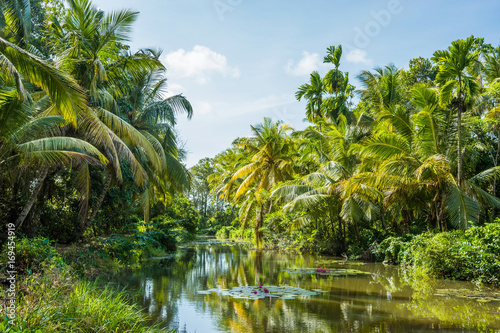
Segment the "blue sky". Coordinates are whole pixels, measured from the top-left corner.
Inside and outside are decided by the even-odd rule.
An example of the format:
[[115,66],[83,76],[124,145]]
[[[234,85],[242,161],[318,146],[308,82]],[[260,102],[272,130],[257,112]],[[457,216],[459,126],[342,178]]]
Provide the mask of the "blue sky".
[[183,93],[195,107],[192,121],[179,117],[178,130],[189,152],[186,163],[190,167],[203,157],[212,157],[228,147],[236,137],[250,135],[250,125],[260,123],[264,116],[281,119],[299,129],[304,128],[304,103],[294,100],[294,93],[300,85],[307,82],[311,71],[316,70],[323,74],[330,68],[321,63],[328,46],[342,44],[345,49],[340,69],[350,72],[351,84],[359,86],[356,76],[362,70],[393,63],[399,67],[406,67],[410,59],[420,56],[430,57],[435,50],[447,48],[452,41],[470,36],[483,37],[487,43],[500,46],[500,1],[402,0],[358,0],[354,1],[324,0],[296,1],[271,0],[94,0],[96,5],[106,11],[128,8],[138,10],[140,14],[133,31],[131,45],[133,49],[156,47],[164,50],[162,60],[166,66],[170,94]]

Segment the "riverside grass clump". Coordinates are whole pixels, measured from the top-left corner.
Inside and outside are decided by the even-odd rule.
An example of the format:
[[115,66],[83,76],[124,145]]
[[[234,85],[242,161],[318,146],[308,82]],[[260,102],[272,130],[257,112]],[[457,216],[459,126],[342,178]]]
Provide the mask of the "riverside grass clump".
[[459,230],[435,234],[428,232],[416,236],[396,237],[391,237],[384,240],[375,252],[378,259],[408,267],[411,272],[429,275],[439,278],[458,280],[465,280],[500,285],[500,222],[497,218],[496,222],[480,227],[473,227],[465,231]]
[[[37,238],[33,239],[18,239],[17,244],[17,266],[18,272],[16,302],[16,313],[15,324],[11,325],[8,317],[0,318],[0,332],[35,332],[132,332],[162,332],[138,306],[131,303],[130,294],[123,290],[117,290],[110,286],[102,287],[98,279],[91,281],[80,278],[73,266],[65,261],[47,239]],[[7,251],[5,247],[0,256],[0,262],[5,262]],[[7,299],[4,287],[0,291],[0,299]],[[6,303],[1,303],[3,313],[6,309]]]
[[43,275],[37,274],[26,277],[20,281],[16,302],[16,323],[14,327],[10,326],[6,317],[2,324],[6,332],[59,332],[160,332],[158,325],[154,325],[138,306],[129,303],[128,294],[124,291],[118,291],[109,286],[102,288],[98,282],[92,282],[74,279],[69,270],[63,270],[53,267],[45,271]]

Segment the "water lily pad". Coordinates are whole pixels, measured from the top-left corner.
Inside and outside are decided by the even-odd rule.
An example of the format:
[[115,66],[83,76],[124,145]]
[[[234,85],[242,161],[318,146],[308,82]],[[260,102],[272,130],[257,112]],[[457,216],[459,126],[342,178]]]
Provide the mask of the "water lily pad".
[[333,260],[329,259],[331,260],[319,260],[315,261],[315,265],[320,266],[342,265],[359,266],[366,265],[366,263],[362,262],[351,261],[339,260]]
[[496,291],[478,291],[467,289],[436,289],[435,294],[436,296],[451,297],[461,298],[466,299],[475,300],[482,303],[495,302],[500,302],[500,292]]
[[283,271],[293,274],[299,274],[308,275],[313,274],[323,276],[346,276],[365,275],[369,275],[372,273],[351,269],[327,268],[296,268],[294,269],[287,269]]
[[216,293],[220,295],[227,296],[238,299],[249,299],[253,300],[267,298],[292,299],[299,297],[304,297],[318,295],[318,293],[324,293],[328,291],[318,289],[312,290],[313,291],[300,288],[288,286],[239,286],[230,290],[226,289],[211,289],[204,291],[198,291],[198,294],[207,294]]

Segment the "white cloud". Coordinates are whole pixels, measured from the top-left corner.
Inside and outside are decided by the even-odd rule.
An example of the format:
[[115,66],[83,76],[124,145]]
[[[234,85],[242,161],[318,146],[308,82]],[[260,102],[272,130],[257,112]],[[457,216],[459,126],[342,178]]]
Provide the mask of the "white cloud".
[[299,76],[303,76],[311,74],[313,71],[317,70],[322,63],[322,59],[320,58],[319,54],[315,53],[311,53],[304,51],[302,57],[296,65],[293,60],[289,60],[285,68],[285,72],[290,75]]
[[167,83],[167,92],[165,95],[165,97],[169,97],[174,96],[180,94],[184,94],[186,89],[181,85],[176,83]]
[[361,49],[355,49],[353,50],[347,54],[346,59],[347,61],[352,63],[369,65],[369,66],[373,65],[373,60],[369,58],[368,59],[368,55],[366,51]]
[[288,94],[276,95],[272,94],[264,97],[259,98],[255,100],[248,101],[244,103],[240,103],[230,108],[232,116],[240,116],[244,114],[249,114],[265,110],[275,110],[296,102],[294,95]]
[[193,78],[200,84],[204,84],[208,82],[213,74],[218,74],[235,78],[240,76],[239,68],[228,65],[227,57],[204,46],[196,45],[191,52],[182,49],[166,54],[163,60],[164,60],[166,66],[170,77],[179,78]]
[[193,108],[193,112],[196,114],[201,116],[206,115],[213,114],[213,110],[212,106],[209,102],[203,101],[202,102],[198,102],[194,103]]

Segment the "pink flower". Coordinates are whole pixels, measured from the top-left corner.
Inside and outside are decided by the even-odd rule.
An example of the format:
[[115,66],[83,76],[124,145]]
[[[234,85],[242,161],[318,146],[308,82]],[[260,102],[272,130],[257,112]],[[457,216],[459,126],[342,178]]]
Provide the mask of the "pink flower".
[[253,291],[254,294],[257,294],[257,291]]
[[266,293],[270,292],[269,291],[269,290],[265,288],[264,291]]
[[328,270],[328,274],[329,273],[332,271]]
[[262,288],[262,286],[259,286],[259,288]]

